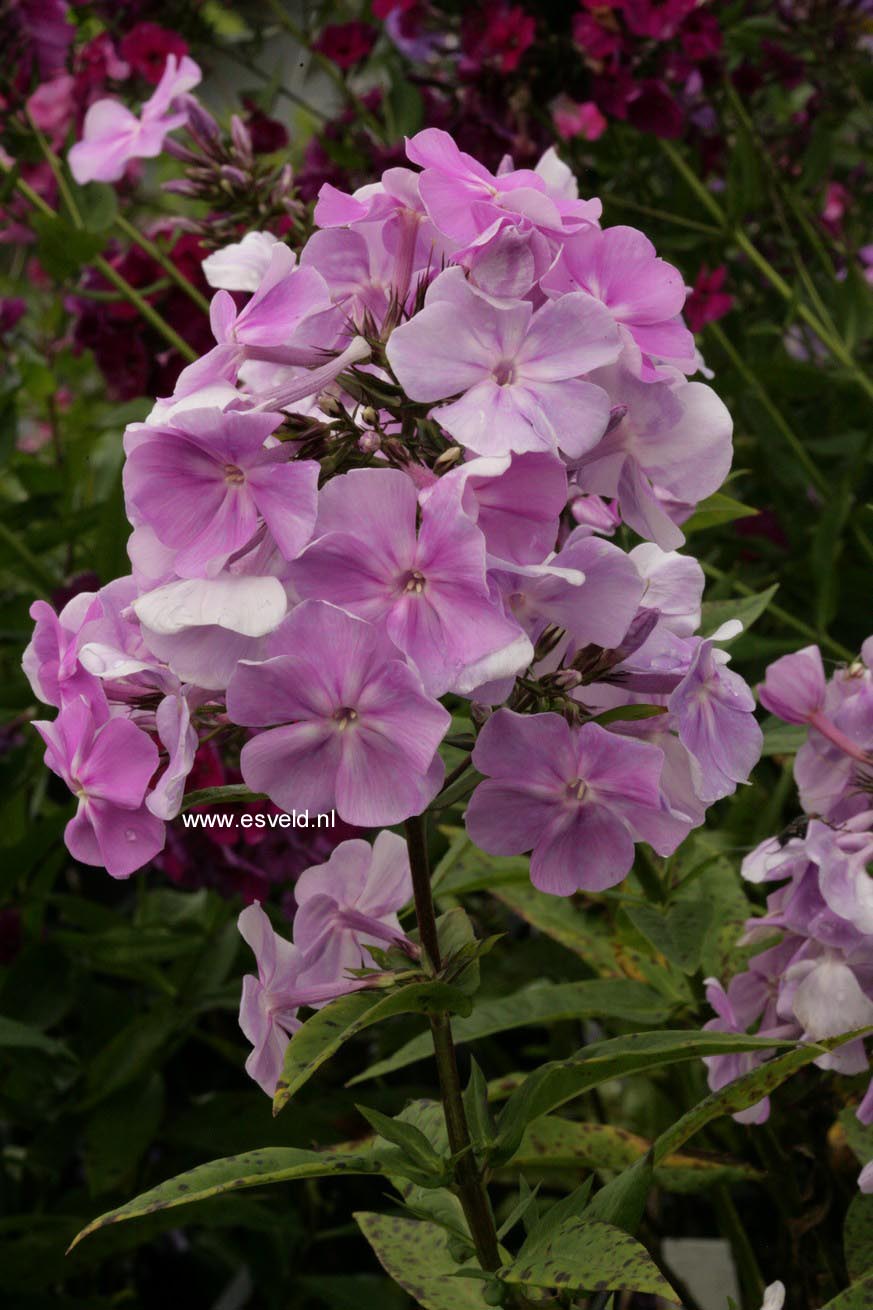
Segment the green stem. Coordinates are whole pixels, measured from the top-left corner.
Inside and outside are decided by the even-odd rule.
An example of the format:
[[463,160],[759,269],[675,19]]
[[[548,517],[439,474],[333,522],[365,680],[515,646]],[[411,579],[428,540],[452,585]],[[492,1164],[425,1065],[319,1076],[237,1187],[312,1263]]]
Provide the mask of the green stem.
[[210,308],[209,301],[181,272],[164,253],[157,244],[144,235],[122,215],[117,214],[113,223],[157,263],[198,308],[208,315]]
[[[103,256],[97,255],[92,260],[93,265],[140,314],[175,349],[189,362],[195,361],[198,356],[188,344],[121,274],[117,272]],[[57,219],[58,215],[22,178],[16,178],[14,184],[19,193],[39,212],[50,219]],[[12,172],[12,168],[0,159],[0,167],[7,174]]]
[[[853,379],[869,397],[873,400],[873,381],[857,363],[842,338],[830,329],[808,305],[797,299],[792,288],[757,248],[741,227],[736,226],[729,230],[735,242],[783,299],[795,308],[797,314],[815,333],[834,358],[845,367]],[[672,143],[659,137],[659,145],[675,169],[724,231],[729,231],[726,215],[710,191],[692,170]]]
[[830,487],[827,478],[822,474],[797,435],[789,425],[760,380],[750,369],[718,323],[710,323],[707,330],[751,390],[755,392],[775,427],[779,430],[795,456],[819,492],[827,497]]
[[765,1284],[754,1251],[726,1186],[722,1184],[713,1189],[713,1204],[721,1227],[730,1244],[741,1285],[743,1306],[750,1310],[758,1306],[763,1298]]
[[0,520],[0,541],[7,545],[28,569],[32,580],[45,594],[50,594],[59,585],[58,581],[32,552],[27,547],[19,537],[15,534]]
[[[500,1268],[501,1262],[494,1220],[484,1180],[475,1158],[465,1113],[449,1014],[439,1013],[431,1016],[430,1023],[449,1144],[454,1159],[455,1183],[480,1265],[485,1271],[492,1272]],[[415,907],[421,942],[433,970],[437,973],[442,963],[432,894],[424,817],[418,815],[407,820],[405,826],[412,878]]]
[[81,215],[73,195],[68,185],[59,159],[50,146],[28,110],[26,112],[27,120],[45,158],[52,172],[61,195],[69,211],[71,219],[77,230],[81,230],[83,226]]
[[[854,658],[853,652],[832,638],[826,633],[817,633],[814,629],[779,606],[771,602],[768,606],[768,613],[812,641],[828,648],[833,654],[842,659],[850,660]],[[715,580],[729,583],[738,594],[749,596],[756,594],[753,588],[732,577],[716,566],[706,561],[700,561],[704,572]]]

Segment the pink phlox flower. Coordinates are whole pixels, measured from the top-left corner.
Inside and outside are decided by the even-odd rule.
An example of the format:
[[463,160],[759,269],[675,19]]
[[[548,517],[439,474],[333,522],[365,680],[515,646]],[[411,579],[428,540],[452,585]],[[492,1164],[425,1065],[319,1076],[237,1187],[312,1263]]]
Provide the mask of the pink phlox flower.
[[84,864],[103,866],[112,877],[125,878],[148,862],[164,847],[164,824],[144,806],[146,790],[158,766],[158,750],[151,738],[127,718],[98,716],[84,699],[75,699],[64,707],[54,722],[38,721],[33,724],[46,743],[45,764],[64,780],[78,801],[78,810],[65,828],[65,842],[72,856]]
[[442,233],[463,244],[468,243],[502,216],[534,226],[546,234],[558,238],[597,222],[601,212],[600,202],[552,196],[543,177],[531,169],[512,170],[498,175],[492,174],[472,156],[460,150],[449,134],[437,128],[426,128],[407,141],[407,155],[412,162],[421,165],[420,194],[431,220]]
[[499,455],[511,452],[563,450],[576,459],[594,447],[605,431],[609,415],[609,399],[603,389],[580,376],[617,358],[620,347],[619,335],[609,314],[591,298],[578,292],[547,303],[535,312],[529,301],[494,302],[471,287],[459,268],[449,268],[429,287],[422,312],[392,332],[387,345],[388,360],[410,398],[429,403],[460,395],[458,399],[435,407],[433,417],[461,444],[481,455]]
[[296,880],[294,892],[298,907],[294,922],[294,939],[298,946],[313,955],[319,950],[326,958],[324,966],[332,975],[340,976],[346,971],[375,965],[367,946],[409,946],[396,914],[412,897],[412,885],[406,844],[403,837],[383,829],[372,846],[361,838],[345,841],[335,848],[327,862],[307,869]]
[[642,537],[655,541],[663,550],[673,550],[684,542],[684,534],[664,508],[664,495],[684,504],[694,504],[716,491],[728,474],[732,457],[732,422],[729,412],[713,390],[701,382],[642,382],[620,362],[616,367],[594,373],[590,379],[607,392],[613,405],[624,411],[600,442],[577,460],[575,481],[583,491],[618,499],[622,519]]
[[763,735],[754,717],[755,701],[750,689],[741,677],[726,667],[727,654],[709,641],[699,643],[691,668],[670,696],[668,707],[675,720],[680,740],[692,757],[697,794],[706,804],[733,793],[738,783],[745,782],[761,754]]
[[809,646],[776,660],[768,666],[764,682],[758,688],[759,700],[764,707],[788,723],[797,724],[808,723],[815,714],[823,710],[826,692],[826,681],[820,652],[818,646]]
[[697,366],[693,337],[682,322],[681,313],[686,297],[684,281],[678,270],[658,256],[652,243],[638,230],[623,225],[602,229],[591,226],[567,239],[555,267],[542,279],[541,286],[551,295],[581,290],[602,303],[612,314],[626,341],[633,343],[639,355],[638,374],[649,382],[665,375],[656,362],[667,361],[685,373],[694,372]]
[[239,1015],[240,1028],[253,1047],[245,1066],[247,1073],[271,1097],[275,1092],[290,1037],[301,1025],[296,1013],[300,1007],[318,1006],[363,984],[331,972],[331,963],[320,949],[310,954],[277,935],[259,902],[255,901],[241,912],[238,921],[239,932],[255,954],[258,973],[244,976]]
[[282,419],[280,414],[203,408],[180,412],[166,428],[134,423],[125,432],[124,492],[139,521],[150,525],[160,543],[175,552],[174,569],[180,577],[208,577],[216,567],[250,543],[261,524],[265,524],[285,559],[295,559],[311,536],[316,519],[318,467],[317,462],[289,460],[287,447],[265,444]]
[[297,606],[268,641],[269,658],[262,664],[239,663],[227,691],[228,714],[235,723],[265,729],[245,744],[241,757],[242,776],[253,790],[262,791],[284,809],[305,808],[318,812],[336,811],[344,821],[363,827],[390,825],[423,811],[438,791],[445,770],[436,750],[450,723],[450,714],[426,694],[419,678],[377,627],[328,604],[309,600]]
[[486,577],[485,538],[454,498],[454,503],[426,501],[421,511],[421,528],[416,532],[418,503],[414,483],[399,470],[362,469],[347,473],[325,485],[319,497],[318,537],[301,556],[293,570],[293,581],[304,598],[325,600],[379,626],[416,667],[428,692],[433,695],[471,688],[468,670],[490,656],[491,677],[519,671],[534,654],[518,625],[506,617],[492,599]]
[[633,863],[635,840],[649,840],[662,855],[675,848],[676,836],[660,801],[659,780],[664,758],[660,749],[647,743],[621,738],[594,723],[573,728],[557,714],[521,715],[503,708],[489,719],[479,736],[472,756],[475,767],[486,775],[470,799],[465,822],[472,840],[490,854],[513,855],[532,850],[531,879],[536,887],[551,894],[570,895],[577,890],[601,891],[623,880]]
[[85,117],[82,139],[71,148],[68,155],[69,166],[76,181],[81,185],[93,180],[108,182],[120,179],[131,159],[155,157],[161,153],[166,135],[187,122],[187,110],[173,107],[200,82],[202,74],[197,64],[186,55],[179,59],[171,53],[167,58],[163,74],[153,94],[143,105],[139,118],[117,100],[101,99],[91,106]]

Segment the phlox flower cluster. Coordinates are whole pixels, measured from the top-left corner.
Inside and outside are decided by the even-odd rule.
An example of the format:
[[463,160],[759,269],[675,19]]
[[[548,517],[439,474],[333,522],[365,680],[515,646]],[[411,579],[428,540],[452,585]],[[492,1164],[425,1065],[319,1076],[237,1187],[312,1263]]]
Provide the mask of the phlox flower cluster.
[[[706,1025],[719,1031],[742,1032],[752,1029],[767,1038],[815,1041],[873,1025],[873,883],[867,870],[873,859],[873,808],[870,795],[873,776],[873,639],[867,639],[857,662],[838,668],[827,680],[818,648],[811,646],[773,662],[758,692],[762,705],[787,723],[807,726],[807,735],[795,758],[794,773],[805,818],[792,828],[793,835],[767,838],[743,860],[742,874],[751,883],[776,885],[767,898],[765,913],[748,921],[743,942],[764,947],[750,958],[748,969],[732,979],[726,989],[717,979],[708,979],[708,999],[719,1017]],[[818,1066],[857,1076],[869,1068],[862,1037],[815,1061]],[[709,1081],[714,1090],[724,1086],[763,1058],[757,1053],[709,1058]],[[770,1102],[764,1100],[736,1117],[752,1124],[766,1121]],[[863,1124],[873,1123],[873,1083],[856,1108]],[[859,1178],[863,1191],[873,1191],[873,1165],[867,1165]]]
[[[35,634],[23,660],[35,694],[59,713],[37,727],[46,742],[46,761],[78,799],[66,840],[73,856],[123,878],[155,859],[180,808],[203,738],[221,747],[250,789],[284,809],[330,811],[360,830],[391,826],[426,810],[445,783],[441,749],[455,713],[479,730],[470,752],[469,834],[492,854],[531,853],[535,885],[556,895],[610,887],[627,875],[640,840],[666,856],[704,819],[706,808],[746,779],[761,747],[751,691],[728,666],[727,631],[699,636],[703,571],[681,548],[684,520],[723,482],[731,461],[731,419],[711,388],[690,378],[699,360],[682,316],[684,281],[637,229],[600,226],[600,202],[581,198],[569,169],[549,150],[535,169],[487,169],[440,130],[426,129],[407,142],[408,162],[350,195],[326,184],[315,208],[316,231],[297,253],[274,233],[254,230],[205,259],[214,345],[179,375],[174,391],[125,432],[124,489],[132,573],[55,610],[34,604]],[[262,967],[244,1007],[244,1025],[272,1074],[276,1067],[274,1021],[287,1036],[296,1009],[349,985],[359,941],[383,940],[370,921],[396,911],[406,894],[359,903],[340,896],[340,848],[313,882],[340,900],[349,936],[330,934],[299,884],[294,950],[277,947],[256,910],[245,919]]]

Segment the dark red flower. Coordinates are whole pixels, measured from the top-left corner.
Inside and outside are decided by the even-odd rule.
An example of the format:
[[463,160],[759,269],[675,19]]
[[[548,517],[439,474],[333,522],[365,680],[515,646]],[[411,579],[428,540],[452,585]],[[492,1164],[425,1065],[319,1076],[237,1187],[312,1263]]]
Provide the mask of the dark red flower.
[[651,78],[641,84],[639,94],[630,101],[628,108],[628,120],[641,131],[649,132],[664,139],[678,139],[683,133],[683,117],[681,108],[662,83]]
[[723,264],[711,271],[704,264],[699,271],[684,307],[684,312],[688,325],[693,332],[699,332],[708,323],[715,322],[729,313],[733,306],[733,296],[723,289],[728,272]]
[[472,10],[465,13],[462,29],[461,42],[467,72],[473,72],[486,63],[494,64],[504,75],[516,70],[525,52],[534,42],[536,34],[536,20],[519,5],[509,5],[505,3],[491,3],[478,10]]
[[270,154],[285,148],[289,142],[289,136],[286,128],[282,123],[266,114],[249,98],[243,97],[243,104],[247,112],[245,123],[251,138],[254,154]]
[[661,41],[669,39],[675,35],[683,21],[697,7],[697,0],[623,0],[622,8],[627,25],[636,35]]
[[691,59],[699,61],[715,57],[719,54],[722,46],[722,33],[715,16],[708,11],[698,8],[685,19],[680,30],[680,40],[685,54]]
[[168,55],[173,54],[180,58],[188,53],[188,43],[176,33],[151,22],[139,22],[121,41],[121,53],[135,71],[154,86],[160,81]]
[[608,59],[619,53],[622,47],[622,35],[618,25],[609,13],[597,16],[586,12],[581,12],[573,16],[572,25],[572,36],[574,41],[590,58],[598,60]]
[[333,24],[325,27],[313,47],[342,69],[349,69],[367,57],[374,46],[378,33],[371,25],[360,21],[352,21],[344,24]]

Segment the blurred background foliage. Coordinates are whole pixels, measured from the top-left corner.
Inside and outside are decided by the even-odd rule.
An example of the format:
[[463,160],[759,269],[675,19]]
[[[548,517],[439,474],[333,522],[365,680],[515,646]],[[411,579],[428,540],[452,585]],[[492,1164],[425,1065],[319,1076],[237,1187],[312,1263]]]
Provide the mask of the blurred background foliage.
[[[207,206],[157,191],[180,167],[164,157],[135,185],[87,190],[84,228],[34,221],[6,187],[0,191],[0,632],[3,689],[0,742],[0,1284],[15,1310],[177,1305],[216,1310],[396,1310],[409,1302],[382,1273],[349,1215],[385,1203],[381,1184],[367,1179],[317,1182],[203,1203],[180,1223],[173,1211],[98,1235],[65,1259],[64,1246],[93,1215],[202,1160],[258,1146],[330,1144],[366,1133],[344,1081],[402,1050],[421,1027],[401,1018],[351,1043],[277,1120],[243,1071],[246,1048],[235,1022],[241,976],[250,966],[234,922],[246,899],[268,898],[279,920],[289,907],[294,874],[320,856],[304,843],[256,848],[181,835],[157,867],[121,883],[71,863],[60,838],[70,807],[27,723],[40,713],[19,667],[34,597],[60,602],[126,571],[120,432],[170,389],[181,360],[92,268],[100,251],[198,352],[209,339],[205,317],[117,227],[117,213],[136,223],[205,292],[198,264],[208,241]],[[860,3],[604,4],[308,4],[141,3],[71,7],[77,46],[106,32],[117,44],[141,22],[176,33],[205,68],[204,99],[221,117],[243,104],[265,174],[291,160],[299,224],[322,181],[353,187],[402,157],[402,136],[430,123],[448,127],[492,167],[508,149],[524,165],[555,143],[588,193],[602,196],[605,222],[640,225],[692,287],[688,317],[736,426],[731,481],[688,524],[689,546],[709,575],[708,601],[742,603],[754,627],[731,646],[735,664],[751,682],[776,655],[816,641],[827,661],[851,659],[869,632],[873,531],[871,111],[873,23]],[[714,807],[708,824],[668,863],[642,867],[621,892],[559,903],[532,891],[519,862],[485,862],[458,839],[459,809],[432,838],[441,908],[462,898],[481,935],[505,934],[482,968],[492,1030],[477,1033],[476,1058],[491,1079],[576,1050],[585,1040],[647,1026],[698,1027],[708,1018],[700,980],[731,975],[743,960],[736,942],[750,899],[737,874],[741,853],[795,817],[790,731],[767,724],[767,747],[752,786]],[[749,1306],[756,1268],[789,1284],[789,1305],[818,1305],[845,1281],[841,1226],[851,1201],[855,1225],[873,1214],[871,1198],[854,1198],[856,1128],[844,1109],[858,1097],[855,1083],[808,1069],[781,1091],[769,1126],[750,1130],[724,1119],[698,1139],[704,1163],[662,1172],[644,1236],[728,1237]],[[574,1137],[559,1171],[541,1181],[566,1191],[593,1169],[606,1178],[706,1090],[703,1066],[684,1065],[587,1094],[572,1112],[591,1131]],[[4,149],[56,201],[22,102],[41,82],[21,43],[20,4],[0,12],[16,67],[6,70]],[[368,1102],[392,1114],[433,1087],[431,1064],[399,1056],[367,1085]],[[572,993],[542,992],[599,978],[606,989],[593,1013]],[[239,198],[238,231],[258,222],[263,195]],[[655,878],[663,910],[649,912],[638,892]],[[638,984],[637,1010],[626,1011],[628,981]]]

